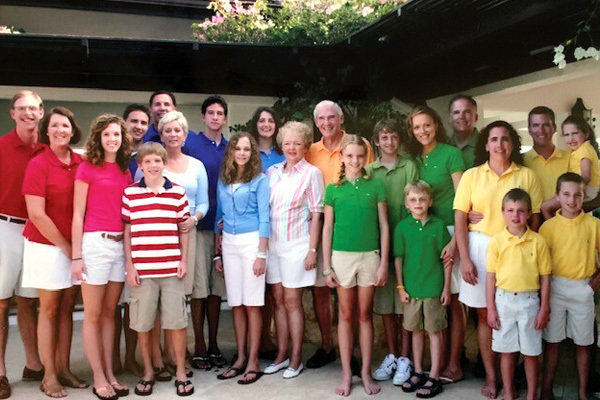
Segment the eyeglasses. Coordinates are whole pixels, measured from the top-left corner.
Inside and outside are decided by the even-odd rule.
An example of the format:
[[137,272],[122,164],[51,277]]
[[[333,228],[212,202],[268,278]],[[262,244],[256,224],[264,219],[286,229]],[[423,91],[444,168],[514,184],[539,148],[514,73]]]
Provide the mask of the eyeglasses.
[[17,107],[14,107],[15,110],[19,112],[24,112],[29,111],[33,113],[37,112],[41,109],[37,106],[21,106]]

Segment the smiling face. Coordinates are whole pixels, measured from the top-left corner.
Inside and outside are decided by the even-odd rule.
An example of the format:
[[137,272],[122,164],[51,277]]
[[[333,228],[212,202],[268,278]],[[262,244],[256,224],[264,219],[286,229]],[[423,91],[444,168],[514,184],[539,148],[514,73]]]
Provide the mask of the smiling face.
[[302,160],[307,152],[307,146],[304,140],[304,137],[301,133],[293,131],[287,131],[283,136],[282,145],[281,147],[287,163],[295,164]]
[[154,125],[157,126],[161,118],[168,112],[172,111],[176,109],[170,96],[166,94],[159,94],[154,97],[150,106],[150,114]]
[[343,115],[339,115],[334,107],[330,105],[324,105],[319,107],[316,114],[315,123],[323,137],[327,139],[342,135],[342,125],[344,121]]
[[257,122],[257,129],[259,136],[266,138],[270,138],[274,135],[276,126],[275,121],[272,115],[267,111],[262,111]]
[[355,178],[360,176],[365,165],[366,154],[365,149],[363,146],[356,144],[349,144],[344,147],[340,153],[341,162],[345,165],[345,175],[351,178]]
[[250,140],[246,137],[241,137],[236,144],[234,150],[234,159],[235,163],[239,166],[245,166],[250,159],[252,150]]
[[227,120],[227,116],[225,115],[225,111],[222,105],[218,103],[213,103],[206,108],[206,113],[202,117],[208,131],[212,133],[221,133],[225,126]]
[[165,167],[165,163],[160,155],[151,153],[146,155],[138,164],[139,168],[141,169],[144,174],[145,181],[153,181],[162,177],[162,173]]
[[567,145],[571,150],[575,150],[579,148],[588,138],[586,134],[577,127],[577,125],[570,123],[568,123],[563,125],[562,131],[562,135]]
[[556,125],[548,115],[544,114],[532,114],[529,119],[528,131],[531,136],[535,146],[541,148],[553,146],[552,138],[556,130]]
[[50,147],[55,148],[68,146],[73,135],[73,129],[68,117],[58,114],[53,114],[50,118],[47,131]]
[[161,134],[161,139],[165,145],[165,148],[180,148],[183,146],[187,134],[182,127],[179,121],[174,120],[164,125]]
[[488,139],[485,147],[487,152],[489,152],[489,160],[500,161],[504,162],[509,160],[513,149],[513,147],[509,131],[503,127],[495,127],[490,130]]
[[34,130],[37,129],[39,121],[44,116],[44,110],[40,106],[39,101],[33,96],[29,95],[25,95],[18,99],[10,111],[10,117],[14,120],[18,131]]
[[437,142],[435,137],[438,127],[431,116],[425,113],[421,113],[416,115],[412,117],[412,132],[417,141],[422,145],[424,149],[430,149],[434,147]]
[[557,194],[557,199],[561,205],[562,215],[567,218],[573,218],[580,214],[585,196],[584,189],[584,185],[576,182],[565,181],[561,183],[559,192]]
[[531,216],[531,212],[526,202],[524,201],[518,201],[506,200],[503,205],[502,211],[503,215],[508,227],[510,233],[515,233],[521,231],[526,230],[528,220]]
[[399,136],[397,132],[390,132],[386,130],[383,130],[378,133],[376,142],[375,143],[379,148],[382,154],[392,157],[396,156],[399,150],[400,145],[400,141]]
[[427,216],[429,207],[432,205],[432,200],[429,195],[425,192],[420,191],[410,190],[405,199],[405,205],[415,219],[421,219]]
[[450,114],[450,119],[455,132],[467,132],[472,133],[474,130],[478,119],[477,108],[466,99],[460,98],[455,100],[451,107]]
[[122,142],[121,128],[119,124],[115,123],[110,123],[101,133],[101,144],[104,151],[105,155],[110,154],[116,154],[121,146]]
[[136,143],[141,141],[148,129],[149,119],[148,115],[142,111],[137,110],[129,113],[125,122],[126,127],[128,132]]

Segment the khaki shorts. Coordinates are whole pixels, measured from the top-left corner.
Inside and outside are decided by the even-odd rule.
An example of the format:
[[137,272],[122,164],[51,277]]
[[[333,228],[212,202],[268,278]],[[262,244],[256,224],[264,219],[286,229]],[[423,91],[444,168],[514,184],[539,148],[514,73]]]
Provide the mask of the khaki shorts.
[[535,319],[540,307],[539,292],[530,292],[516,293],[497,288],[495,295],[495,303],[500,321],[500,330],[492,330],[492,351],[499,353],[512,353],[519,352],[524,355],[529,356],[539,356],[542,352],[542,331],[535,329]]
[[376,271],[380,264],[380,260],[379,251],[359,252],[353,252],[337,251],[333,250],[331,264],[336,274],[342,288],[351,288],[357,286],[367,287],[374,285]]
[[28,298],[38,298],[38,291],[34,288],[23,288],[22,283],[24,242],[23,231],[25,225],[3,220],[0,220],[0,299],[10,299],[14,294]]
[[193,285],[195,280],[196,260],[196,255],[197,239],[196,241],[197,232],[194,228],[188,232],[188,255],[186,263],[187,270],[186,274],[183,279],[184,285],[184,292],[186,296],[192,295],[193,290]]
[[214,239],[214,233],[210,231],[197,231],[196,236],[196,262],[195,266],[192,295],[192,299],[203,299],[211,295],[219,297],[226,297],[226,292],[225,283],[223,274],[216,272],[213,267]]
[[404,307],[404,303],[400,302],[398,291],[396,288],[397,284],[395,269],[392,262],[389,272],[387,283],[382,287],[376,287],[375,290],[373,302],[373,312],[377,314],[403,314]]
[[434,298],[418,299],[411,298],[409,303],[404,303],[404,316],[403,325],[406,330],[411,331],[423,330],[424,329],[428,332],[437,332],[447,328],[447,312],[445,307],[441,305],[439,296]]
[[131,289],[131,295],[129,299],[130,315],[130,326],[134,331],[141,332],[147,332],[153,329],[159,305],[161,316],[161,328],[173,330],[182,329],[187,327],[187,320],[186,301],[184,291],[184,284],[183,280],[176,277],[168,277],[166,278],[143,278],[139,287]]

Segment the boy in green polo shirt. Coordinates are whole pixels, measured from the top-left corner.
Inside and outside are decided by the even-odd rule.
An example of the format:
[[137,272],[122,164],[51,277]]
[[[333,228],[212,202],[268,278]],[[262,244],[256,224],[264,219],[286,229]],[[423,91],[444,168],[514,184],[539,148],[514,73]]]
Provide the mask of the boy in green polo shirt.
[[[428,213],[432,204],[430,187],[425,181],[419,181],[405,185],[405,203],[411,215],[399,223],[394,232],[394,248],[396,275],[398,283],[397,287],[400,300],[404,303],[404,328],[412,332],[414,372],[402,386],[403,392],[417,392],[417,397],[429,398],[435,396],[443,391],[442,383],[439,379],[442,362],[442,330],[447,327],[446,306],[450,301],[450,286],[451,262],[444,266],[440,258],[443,248],[450,242],[451,238],[446,226],[440,219]],[[423,373],[423,353],[426,330],[430,338],[431,366],[429,378]]]

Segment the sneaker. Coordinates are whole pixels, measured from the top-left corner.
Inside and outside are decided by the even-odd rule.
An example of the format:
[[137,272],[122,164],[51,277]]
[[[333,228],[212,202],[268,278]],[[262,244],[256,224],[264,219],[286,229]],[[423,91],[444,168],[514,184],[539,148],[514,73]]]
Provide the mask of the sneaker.
[[333,349],[328,352],[326,352],[323,348],[319,348],[312,357],[308,359],[306,366],[308,368],[320,368],[336,360],[336,353],[334,349]]
[[412,373],[413,369],[412,363],[408,358],[404,357],[399,357],[396,361],[396,371],[393,377],[393,384],[397,386],[401,385],[409,379]]
[[395,369],[396,371],[396,359],[394,354],[388,354],[384,359],[380,365],[374,372],[372,375],[373,379],[377,381],[383,381],[391,379],[394,374]]

